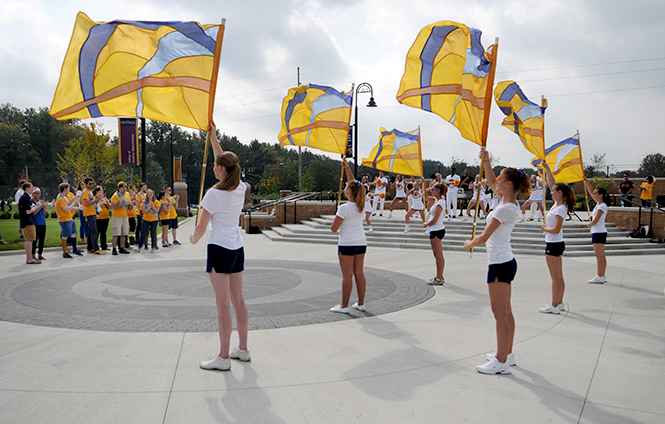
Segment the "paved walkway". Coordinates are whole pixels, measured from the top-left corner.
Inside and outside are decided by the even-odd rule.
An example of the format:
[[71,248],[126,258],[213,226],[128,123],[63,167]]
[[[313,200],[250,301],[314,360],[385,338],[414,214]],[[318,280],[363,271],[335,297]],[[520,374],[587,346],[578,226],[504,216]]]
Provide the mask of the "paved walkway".
[[[515,353],[518,364],[509,376],[479,375],[474,368],[495,345],[494,328],[485,281],[486,259],[483,254],[446,253],[446,286],[436,288],[435,296],[422,280],[433,277],[434,265],[430,252],[370,248],[367,255],[368,291],[367,314],[335,315],[326,311],[340,296],[335,246],[270,242],[261,235],[245,236],[248,264],[246,289],[250,311],[252,363],[234,362],[230,372],[201,371],[197,363],[217,353],[218,337],[209,324],[214,307],[203,269],[205,243],[125,256],[85,257],[64,261],[56,251],[45,254],[48,260],[40,266],[27,266],[19,255],[0,255],[0,342],[0,423],[338,423],[360,420],[367,423],[458,422],[481,423],[665,423],[665,301],[665,255],[634,257],[609,257],[608,285],[590,285],[585,282],[596,273],[594,258],[564,259],[568,313],[557,316],[539,314],[537,309],[549,300],[549,279],[543,257],[518,256],[519,270],[513,286],[513,307],[517,325]],[[190,221],[180,227],[180,241],[187,240],[194,224]],[[156,325],[134,328],[152,319]]]

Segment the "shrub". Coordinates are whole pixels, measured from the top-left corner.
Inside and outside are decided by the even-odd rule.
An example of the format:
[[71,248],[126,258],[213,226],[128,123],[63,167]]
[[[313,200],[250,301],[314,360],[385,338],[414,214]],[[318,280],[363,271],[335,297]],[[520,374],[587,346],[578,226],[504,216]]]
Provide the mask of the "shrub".
[[11,213],[7,211],[3,211],[5,212],[0,213],[0,219],[11,219]]
[[58,216],[57,217],[57,213],[56,211],[52,211],[50,214],[50,218],[57,218]]
[[19,219],[19,212],[17,211],[18,212],[14,212],[13,217],[13,219]]

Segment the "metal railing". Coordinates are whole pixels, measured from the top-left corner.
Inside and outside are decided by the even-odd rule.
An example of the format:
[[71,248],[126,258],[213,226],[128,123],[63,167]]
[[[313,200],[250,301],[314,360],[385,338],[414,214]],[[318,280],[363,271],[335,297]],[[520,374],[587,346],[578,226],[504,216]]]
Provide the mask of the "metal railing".
[[[637,197],[633,195],[629,198],[623,197],[623,195],[617,194],[613,194],[609,196],[616,198],[614,199],[619,198],[623,205],[629,203],[633,206],[638,206],[638,226],[642,226],[642,208],[649,208],[649,224],[648,228],[647,238],[653,238],[653,233],[652,229],[653,225],[653,214],[654,210],[656,210],[665,213],[665,209],[661,207],[658,203],[643,199]],[[639,204],[631,199],[636,198],[640,200]],[[644,206],[642,202],[647,202],[650,206]]]

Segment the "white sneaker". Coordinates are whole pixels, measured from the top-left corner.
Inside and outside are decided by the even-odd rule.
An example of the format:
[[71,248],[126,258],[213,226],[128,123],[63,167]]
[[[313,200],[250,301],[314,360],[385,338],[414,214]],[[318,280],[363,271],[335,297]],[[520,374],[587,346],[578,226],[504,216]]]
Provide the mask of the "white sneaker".
[[388,218],[392,218],[392,212],[390,212],[387,218],[390,219]]
[[565,312],[566,310],[565,304],[563,302],[558,305],[557,304],[557,308],[558,308],[560,312]]
[[463,219],[463,221],[467,221],[469,217],[468,215],[465,215]]
[[522,215],[519,221],[520,222],[525,222],[525,215]]
[[249,350],[241,350],[237,347],[233,349],[233,350],[230,354],[230,358],[234,359],[238,359],[244,362],[248,362],[251,361],[251,356]]
[[445,283],[445,279],[443,277],[440,279],[439,279],[435,277],[427,281],[428,286],[429,285],[442,285]]
[[335,305],[334,307],[330,308],[331,313],[332,312],[348,314],[348,307],[346,308],[342,308],[341,305]]
[[369,232],[371,232],[369,233],[373,232],[373,229],[371,225],[370,224],[368,231]]
[[408,233],[410,231],[410,227],[408,224],[405,226],[404,233]]
[[[513,353],[511,352],[512,353],[508,353],[507,358],[505,363],[509,365],[510,366],[516,366],[516,363],[515,358]],[[496,348],[493,352],[489,353],[486,354],[486,358],[489,362],[493,358],[497,359],[496,358]]]
[[352,305],[352,307],[355,309],[361,311],[366,311],[366,307],[363,305],[359,305],[357,302]]
[[218,355],[214,358],[200,363],[200,368],[208,370],[218,369],[216,370],[226,371],[231,368],[231,363],[230,358],[223,359]]
[[477,371],[484,374],[489,374],[493,375],[498,374],[506,375],[511,373],[510,366],[506,363],[500,363],[496,357],[493,357],[484,364],[476,366]]
[[588,280],[588,283],[593,284],[604,284],[606,281],[606,277],[603,276],[603,277],[596,275],[595,277],[590,280]]
[[554,306],[551,304],[549,304],[544,307],[539,309],[540,313],[559,314],[561,312],[558,306]]

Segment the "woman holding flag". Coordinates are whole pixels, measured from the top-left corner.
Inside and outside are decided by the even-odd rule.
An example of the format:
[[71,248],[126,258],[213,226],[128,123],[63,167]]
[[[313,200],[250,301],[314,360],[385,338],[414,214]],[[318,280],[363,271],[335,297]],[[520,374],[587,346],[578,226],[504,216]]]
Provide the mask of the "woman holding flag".
[[344,193],[348,202],[340,206],[331,227],[331,231],[336,233],[339,229],[338,256],[343,277],[342,284],[342,303],[331,308],[330,312],[345,313],[349,312],[348,304],[353,286],[353,280],[355,276],[358,301],[352,307],[360,311],[365,311],[364,300],[366,288],[366,281],[363,269],[367,244],[362,224],[363,218],[362,214],[365,206],[365,190],[361,183],[356,181],[346,159],[342,157],[342,164],[345,168],[348,180]]
[[[217,307],[220,344],[220,353],[212,359],[200,363],[200,368],[209,370],[216,369],[224,371],[231,369],[231,358],[247,361],[252,360],[247,347],[248,331],[248,314],[242,291],[244,263],[244,245],[238,225],[238,220],[245,202],[246,185],[240,180],[241,170],[238,157],[232,152],[223,152],[216,136],[216,126],[210,122],[210,139],[215,157],[214,173],[219,182],[207,191],[201,203],[201,217],[189,241],[195,245],[205,234],[208,223],[212,223],[207,248],[207,265],[206,269],[215,293]],[[236,323],[239,339],[239,346],[230,353],[230,341],[232,330],[230,303],[235,311]]]
[[510,366],[517,364],[512,351],[515,328],[515,324],[511,306],[511,283],[516,274],[517,266],[510,244],[511,233],[520,216],[520,207],[516,200],[518,193],[525,194],[529,191],[529,178],[523,171],[512,168],[504,168],[496,180],[490,161],[488,153],[483,147],[480,152],[480,156],[487,178],[487,184],[501,199],[499,204],[487,217],[486,226],[483,232],[472,240],[466,240],[464,244],[465,249],[470,250],[475,247],[486,243],[489,268],[487,276],[491,307],[496,323],[497,348],[495,353],[486,355],[488,360],[485,364],[476,367],[478,372],[485,374],[510,374]]
[[543,165],[546,172],[547,181],[554,204],[547,214],[545,222],[541,225],[541,229],[545,232],[546,248],[546,260],[552,280],[552,299],[551,303],[538,310],[542,313],[559,314],[565,311],[565,306],[563,302],[565,287],[562,266],[562,257],[565,247],[562,228],[564,220],[568,213],[574,211],[574,191],[564,183],[556,183],[551,170],[547,162],[543,160]]
[[435,258],[436,268],[436,276],[427,282],[430,285],[443,285],[445,282],[443,275],[445,263],[442,246],[442,241],[445,235],[445,227],[443,223],[444,213],[446,206],[446,198],[447,190],[445,185],[440,183],[436,183],[432,187],[427,189],[431,194],[435,202],[429,212],[430,219],[422,224],[429,231],[429,235],[431,247]]

